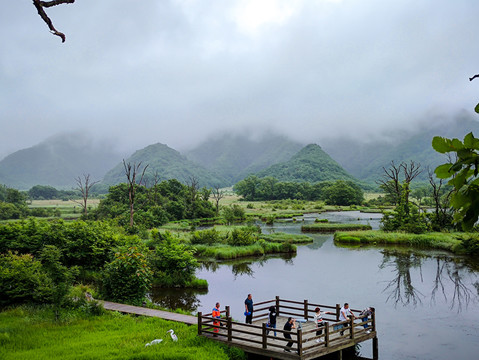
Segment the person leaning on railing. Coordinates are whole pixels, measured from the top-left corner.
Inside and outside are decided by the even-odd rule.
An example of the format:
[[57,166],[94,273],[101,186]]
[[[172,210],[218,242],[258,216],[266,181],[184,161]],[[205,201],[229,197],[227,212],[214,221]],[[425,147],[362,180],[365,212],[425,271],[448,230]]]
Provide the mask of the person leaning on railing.
[[[349,304],[347,303],[346,302],[342,308],[341,307],[339,319],[340,322],[345,321],[349,321],[350,319],[354,319],[356,318],[349,308]],[[349,323],[345,323],[341,325],[343,329],[340,333],[341,336],[345,335],[344,334],[344,328],[348,327]]]

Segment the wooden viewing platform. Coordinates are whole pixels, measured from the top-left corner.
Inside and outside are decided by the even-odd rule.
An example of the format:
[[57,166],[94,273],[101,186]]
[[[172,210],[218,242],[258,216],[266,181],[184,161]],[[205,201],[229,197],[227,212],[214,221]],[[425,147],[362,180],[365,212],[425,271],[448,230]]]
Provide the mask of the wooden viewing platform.
[[[349,348],[369,339],[373,339],[373,359],[378,359],[378,346],[375,316],[374,312],[371,318],[363,322],[360,318],[339,322],[340,305],[331,306],[309,303],[306,299],[302,302],[281,299],[277,296],[274,300],[265,301],[254,304],[253,321],[252,325],[234,321],[230,315],[230,308],[226,305],[225,310],[221,311],[222,319],[216,319],[221,325],[213,325],[212,313],[206,314],[198,313],[198,335],[207,337],[216,341],[220,341],[232,346],[240,348],[246,352],[279,359],[314,359],[337,351],[340,359],[343,349]],[[334,318],[322,317],[326,322],[322,335],[316,336],[317,329],[314,322],[314,310],[317,307],[335,312]],[[282,329],[289,315],[297,320],[297,328],[290,332],[292,340],[284,338],[283,334],[288,332]],[[277,330],[267,328],[266,324],[270,306],[275,306],[277,315]],[[291,352],[284,352],[287,341],[293,341]],[[357,313],[361,311],[352,309],[350,310]],[[340,335],[340,331],[344,331],[344,336]],[[220,332],[214,333],[215,328]],[[342,328],[347,323],[348,327]],[[274,336],[275,330],[278,336]]]

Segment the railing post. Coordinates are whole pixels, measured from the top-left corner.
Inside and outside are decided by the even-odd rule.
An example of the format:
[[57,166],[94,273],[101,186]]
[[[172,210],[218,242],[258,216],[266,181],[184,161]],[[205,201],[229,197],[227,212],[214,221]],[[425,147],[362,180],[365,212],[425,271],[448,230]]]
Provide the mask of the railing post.
[[231,317],[228,317],[227,320],[227,338],[230,343],[232,340],[232,321]]
[[378,338],[376,337],[374,337],[372,342],[373,350],[373,358],[374,360],[378,360]]
[[202,332],[202,312],[198,312],[198,317],[197,315],[198,321],[198,335],[201,336]]
[[280,314],[280,300],[279,296],[276,296],[276,311],[278,317]]
[[355,330],[354,329],[355,324],[354,323],[354,317],[351,317],[350,320],[350,338],[353,339],[354,339]]
[[265,349],[267,348],[267,337],[266,333],[267,329],[266,327],[266,323],[262,323],[262,348]]
[[375,312],[376,311],[372,312],[371,317],[371,323],[372,329],[371,329],[374,333],[376,330],[376,325],[375,316]]
[[305,299],[304,302],[304,318],[307,322],[308,318],[308,300]]
[[329,333],[330,331],[329,322],[326,322],[325,325],[325,346],[328,347],[329,345]]
[[340,321],[339,320],[340,314],[340,308],[341,310],[340,304],[336,304],[336,322]]
[[229,318],[230,316],[230,306],[225,306],[226,314],[226,318]]
[[302,353],[302,329],[298,329],[297,332],[298,349],[298,353],[301,357]]

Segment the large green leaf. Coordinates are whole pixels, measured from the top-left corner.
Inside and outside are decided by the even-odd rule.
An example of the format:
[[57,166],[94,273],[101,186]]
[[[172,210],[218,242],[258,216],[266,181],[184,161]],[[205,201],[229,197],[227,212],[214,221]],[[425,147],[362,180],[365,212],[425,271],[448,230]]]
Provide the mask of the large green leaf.
[[447,163],[439,166],[435,169],[435,173],[438,178],[443,179],[449,178],[452,174],[449,170],[453,164],[449,163]]
[[479,103],[478,103],[475,108],[475,112],[478,113],[479,113]]
[[472,133],[473,132],[469,132],[464,138],[464,145],[465,147],[470,149],[473,148],[475,139]]
[[440,153],[444,153],[449,152],[454,150],[453,146],[452,148],[451,140],[443,137],[437,136],[435,136],[432,141],[432,145],[433,149]]

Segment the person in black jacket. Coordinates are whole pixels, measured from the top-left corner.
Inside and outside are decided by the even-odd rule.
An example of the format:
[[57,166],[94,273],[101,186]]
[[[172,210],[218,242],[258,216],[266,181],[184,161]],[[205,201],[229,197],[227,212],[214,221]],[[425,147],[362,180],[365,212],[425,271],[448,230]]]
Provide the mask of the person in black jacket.
[[[285,324],[283,330],[287,331],[291,331],[291,330],[296,328],[295,324],[295,320],[290,317],[289,317],[287,322]],[[293,341],[289,341],[286,346],[287,348],[284,349],[285,352],[290,352],[290,350],[293,344]],[[284,333],[284,337],[287,339],[292,340],[291,336],[292,335],[288,333]]]
[[275,306],[271,306],[269,309],[268,320],[267,327],[269,328],[267,331],[267,336],[269,333],[271,328],[275,329],[274,332],[274,336],[277,336],[276,329],[276,319],[277,315],[276,312],[276,308]]

